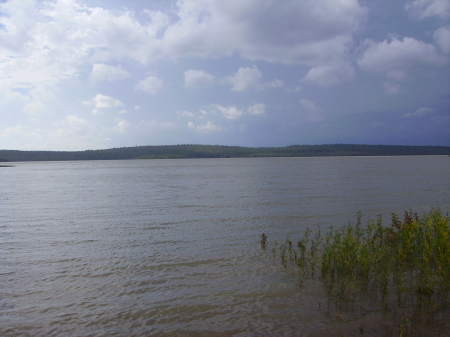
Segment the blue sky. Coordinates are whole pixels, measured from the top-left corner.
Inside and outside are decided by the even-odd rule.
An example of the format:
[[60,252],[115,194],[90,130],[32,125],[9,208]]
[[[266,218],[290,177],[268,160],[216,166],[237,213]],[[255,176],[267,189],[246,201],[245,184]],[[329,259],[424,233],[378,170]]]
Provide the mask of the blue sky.
[[450,145],[450,0],[183,0],[84,0],[35,1],[31,0],[0,1],[0,149],[39,150],[79,150],[141,145],[210,144],[253,146],[283,146],[297,144],[353,143],[358,144]]

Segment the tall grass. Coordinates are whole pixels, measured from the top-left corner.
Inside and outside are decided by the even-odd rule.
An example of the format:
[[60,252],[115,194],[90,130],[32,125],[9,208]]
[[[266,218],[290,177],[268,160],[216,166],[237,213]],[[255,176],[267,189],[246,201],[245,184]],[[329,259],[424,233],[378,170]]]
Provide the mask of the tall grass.
[[408,325],[411,329],[425,321],[433,320],[437,314],[448,313],[450,289],[450,234],[449,215],[444,215],[438,208],[419,217],[417,213],[406,212],[402,221],[396,214],[392,214],[390,226],[383,226],[381,216],[376,220],[369,221],[365,227],[361,222],[361,214],[358,215],[356,224],[346,226],[337,230],[332,229],[324,235],[319,232],[311,238],[311,230],[307,230],[294,248],[289,236],[279,248],[282,263],[285,268],[289,266],[296,268],[301,285],[306,279],[319,278],[325,287],[329,303],[346,310],[360,310],[365,306],[373,310],[402,312],[400,335],[406,335]]

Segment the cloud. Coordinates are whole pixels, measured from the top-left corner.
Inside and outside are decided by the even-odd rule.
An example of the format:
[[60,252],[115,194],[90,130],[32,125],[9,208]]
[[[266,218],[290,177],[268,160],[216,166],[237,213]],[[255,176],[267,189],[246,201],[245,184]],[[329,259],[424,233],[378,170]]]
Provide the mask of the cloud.
[[9,127],[4,130],[4,133],[0,134],[1,136],[5,137],[26,136],[40,136],[36,133],[27,131],[27,128],[20,124],[13,127]]
[[251,67],[243,67],[239,68],[237,72],[232,75],[225,78],[223,82],[231,85],[231,90],[239,92],[242,92],[254,90],[262,90],[270,88],[277,88],[283,86],[283,82],[277,79],[271,82],[263,83],[261,81],[263,75],[259,69],[255,66]]
[[47,2],[40,4],[31,0],[11,0],[0,4],[0,12],[4,14],[0,16],[0,30],[0,71],[2,75],[0,79],[0,87],[28,88],[35,86],[53,84],[58,83],[66,79],[76,76],[78,67],[82,64],[85,49],[79,45],[75,46],[68,43],[71,39],[64,40],[59,37],[65,33],[65,28],[60,25],[62,21],[54,22],[47,14],[48,10],[42,9],[52,5]]
[[119,66],[120,67],[115,67],[104,64],[94,64],[92,70],[90,74],[90,80],[93,82],[108,81],[110,82],[130,77],[130,74]]
[[402,89],[402,88],[400,84],[396,83],[388,82],[384,82],[383,85],[384,89],[384,93],[388,95],[395,95],[406,92]]
[[424,19],[428,18],[437,17],[441,19],[446,19],[450,18],[450,2],[447,0],[409,0],[405,5],[405,10],[409,13],[411,17],[419,19]]
[[258,103],[251,106],[249,106],[247,110],[250,115],[261,115],[265,113],[266,105],[262,103]]
[[123,103],[119,100],[112,98],[112,97],[99,94],[97,94],[94,98],[93,100],[96,108],[110,108],[119,106],[123,106]]
[[46,114],[50,112],[49,106],[56,97],[48,90],[42,87],[37,87],[30,90],[29,94],[32,101],[24,106],[23,112],[30,116],[37,117],[35,116]]
[[214,83],[215,79],[215,77],[209,74],[202,70],[195,70],[191,69],[184,72],[184,82],[185,87],[195,88],[202,87],[206,87],[210,86]]
[[95,109],[91,112],[95,115],[99,114],[101,113],[99,109],[111,108],[121,106],[123,106],[123,103],[119,100],[112,98],[112,97],[99,94],[98,94],[93,98],[93,102],[95,105]]
[[358,61],[358,65],[364,70],[369,72],[383,74],[389,78],[401,77],[405,77],[407,72],[418,67],[436,67],[444,65],[447,61],[446,57],[439,55],[435,46],[412,38],[406,37],[402,40],[393,39],[391,42],[385,40],[382,42],[376,42],[367,38],[364,44],[365,49],[362,56]]
[[[0,4],[0,12],[4,13],[0,18],[0,40],[0,70],[1,74],[0,87],[12,87],[21,88],[44,84],[54,84],[77,76],[86,63],[102,63],[111,59],[121,60],[125,58],[144,63],[160,54],[161,50],[156,35],[166,23],[161,18],[164,14],[154,12],[145,24],[140,24],[135,15],[130,10],[111,11],[98,7],[89,7],[76,1],[55,1],[11,0]],[[126,76],[119,68],[111,75],[111,68],[98,69],[94,68],[93,76],[96,81],[106,77],[107,79]]]
[[186,0],[177,3],[177,15],[181,19],[168,27],[165,36],[165,44],[166,52],[204,57],[216,57],[229,56],[237,51],[242,57],[252,60],[262,60],[270,62],[293,63],[312,65],[327,62],[332,59],[338,59],[344,55],[353,34],[359,27],[366,14],[366,9],[362,8],[355,0],[329,2],[325,0],[283,1],[267,0],[269,1],[251,0],[208,1]]
[[210,121],[207,121],[206,124],[198,125],[193,124],[195,123],[189,122],[188,123],[188,128],[192,129],[199,133],[207,133],[219,131],[221,130],[221,127],[217,125]]
[[114,132],[121,133],[126,133],[126,132],[130,126],[130,125],[131,124],[126,121],[119,119],[117,124],[114,128]]
[[343,81],[351,79],[354,75],[354,71],[353,67],[346,63],[344,63],[337,65],[327,65],[315,67],[311,68],[308,72],[304,79],[305,80],[319,85],[325,87],[333,86]]
[[143,80],[139,81],[137,85],[135,86],[135,90],[139,90],[147,92],[151,94],[155,94],[161,92],[164,88],[164,82],[160,79],[154,76],[149,76]]
[[300,99],[300,103],[302,107],[304,112],[306,113],[306,117],[305,120],[311,122],[320,122],[324,120],[323,114],[322,110],[318,107],[317,107],[315,103],[309,100],[305,99]]
[[137,127],[146,133],[152,132],[151,133],[159,132],[175,130],[179,128],[179,126],[177,123],[169,121],[161,121],[154,119],[153,120],[141,121]]
[[34,8],[34,1],[28,0],[22,1],[8,1],[4,3],[0,3],[0,12],[4,13],[5,15],[0,16],[0,25],[4,28],[0,30],[0,49],[6,49],[10,52],[16,53],[22,51],[27,43],[33,40],[32,33],[38,19],[37,14]]
[[118,114],[126,114],[129,112],[126,110],[121,110],[121,112],[120,110]]
[[177,114],[181,116],[188,117],[193,117],[194,115],[194,114],[188,111],[177,111]]
[[433,35],[433,38],[436,44],[444,54],[450,54],[450,26],[445,26],[436,30]]
[[68,114],[62,119],[54,122],[53,125],[54,129],[50,131],[46,140],[50,139],[55,144],[52,146],[62,150],[79,150],[93,148],[94,145],[100,146],[108,135],[113,131],[109,128],[106,128],[93,124],[82,118],[73,114]]
[[40,101],[34,101],[24,106],[23,110],[26,114],[31,116],[35,115],[39,115],[48,112],[48,108]]
[[413,112],[411,112],[404,114],[401,116],[402,118],[421,117],[432,114],[435,112],[435,109],[427,107],[423,107],[418,109]]
[[239,68],[237,72],[231,76],[226,77],[224,81],[231,85],[231,90],[235,91],[242,92],[250,90],[258,90],[262,89],[262,85],[261,85],[260,81],[262,77],[262,73],[254,66],[252,68],[244,67]]
[[[111,81],[127,77],[127,72],[119,67],[111,68],[104,63],[111,61],[127,59],[146,64],[163,59],[175,59],[188,56],[215,58],[237,54],[246,59],[289,64],[295,63],[316,68],[338,64],[345,58],[353,40],[353,34],[357,32],[368,11],[355,0],[336,1],[322,0],[286,1],[234,0],[190,0],[178,1],[171,10],[170,16],[158,11],[144,10],[145,18],[128,9],[110,10],[99,7],[90,7],[77,1],[54,1],[11,0],[0,4],[0,9],[5,15],[0,17],[0,44],[4,50],[0,64],[1,79],[0,87],[28,87],[40,84],[55,84],[77,76],[86,64],[93,63],[91,77],[93,81]],[[233,87],[238,91],[241,86],[237,82]]]
[[240,117],[243,113],[243,111],[236,108],[235,106],[225,107],[218,105],[216,105],[216,107],[223,115],[226,119],[236,119]]
[[280,88],[284,86],[284,85],[283,81],[277,79],[271,82],[268,82],[263,85],[265,89],[266,88]]
[[73,136],[87,136],[91,137],[94,130],[94,127],[90,123],[85,120],[74,115],[67,115],[63,120],[58,122],[54,123],[58,128],[56,131],[56,136],[66,138]]

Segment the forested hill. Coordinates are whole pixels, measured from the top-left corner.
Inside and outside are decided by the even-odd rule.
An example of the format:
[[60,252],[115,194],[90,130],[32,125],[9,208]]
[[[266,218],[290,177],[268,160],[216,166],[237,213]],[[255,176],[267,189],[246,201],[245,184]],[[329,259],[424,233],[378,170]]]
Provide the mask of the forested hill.
[[125,147],[100,150],[72,151],[34,151],[0,150],[0,161],[6,162],[27,161],[58,161],[81,160],[112,160],[135,159],[170,159],[193,158],[229,158],[252,157],[301,157],[324,156],[385,156],[408,155],[450,155],[450,147],[442,146],[408,146],[386,145],[367,145],[334,144],[330,145],[295,145],[284,147],[266,147],[256,148],[235,146],[203,145],[181,145]]

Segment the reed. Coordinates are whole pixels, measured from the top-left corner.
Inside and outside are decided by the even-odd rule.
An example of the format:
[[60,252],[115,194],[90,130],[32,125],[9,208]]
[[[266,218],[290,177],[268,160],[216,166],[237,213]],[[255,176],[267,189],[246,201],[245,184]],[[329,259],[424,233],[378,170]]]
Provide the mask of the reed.
[[448,214],[444,215],[439,209],[434,209],[420,217],[417,213],[405,212],[402,220],[393,212],[390,226],[384,227],[380,216],[375,220],[370,220],[365,227],[361,222],[361,213],[358,214],[356,223],[337,230],[331,228],[329,232],[322,236],[319,230],[311,239],[311,229],[307,230],[297,244],[298,251],[294,248],[289,236],[284,244],[280,245],[281,261],[285,269],[289,265],[297,270],[301,284],[308,278],[317,278],[321,280],[326,290],[328,302],[344,310],[362,310],[363,306],[369,306],[370,311],[378,310],[386,312],[401,313],[401,320],[397,329],[400,335],[405,336],[424,322],[433,321],[437,315],[442,315],[449,312],[450,278],[450,227]]

